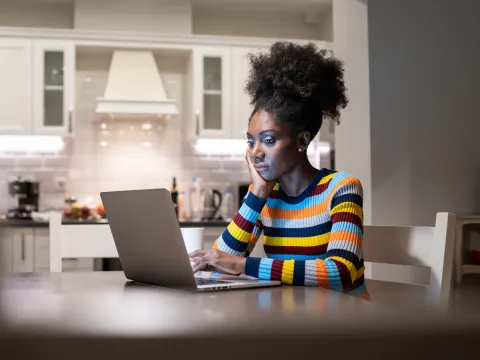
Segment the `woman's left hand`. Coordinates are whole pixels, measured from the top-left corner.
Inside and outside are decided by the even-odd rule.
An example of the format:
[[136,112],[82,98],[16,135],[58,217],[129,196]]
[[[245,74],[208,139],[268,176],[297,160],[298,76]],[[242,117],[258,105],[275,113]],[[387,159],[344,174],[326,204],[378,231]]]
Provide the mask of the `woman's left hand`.
[[245,272],[246,258],[229,254],[216,249],[210,249],[208,250],[198,250],[189,254],[190,260],[195,263],[192,269],[194,273],[200,271],[213,270],[230,274],[238,275]]

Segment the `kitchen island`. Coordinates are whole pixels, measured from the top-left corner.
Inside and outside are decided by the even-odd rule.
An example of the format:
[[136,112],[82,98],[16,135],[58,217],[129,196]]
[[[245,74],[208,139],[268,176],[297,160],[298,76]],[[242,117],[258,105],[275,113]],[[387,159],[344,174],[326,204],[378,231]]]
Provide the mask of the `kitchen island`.
[[[0,227],[25,228],[49,228],[49,221],[41,221],[9,219],[0,219]],[[207,228],[216,227],[222,227],[226,228],[229,223],[221,220],[207,220],[203,221],[180,221],[180,227],[203,227]],[[89,224],[100,224],[98,225],[108,224],[108,220],[81,220],[63,219],[62,224],[70,225]]]
[[[0,219],[0,263],[4,271],[9,272],[49,272],[49,221],[43,221]],[[101,259],[83,258],[63,259],[63,271],[102,271],[121,270],[120,262],[118,258]],[[180,222],[180,227],[200,227],[205,228],[205,247],[211,247],[214,241],[228,226],[227,222],[215,220],[210,221],[188,222]],[[66,225],[95,225],[104,226],[108,225],[108,221],[104,220],[80,220],[63,219],[62,223]]]

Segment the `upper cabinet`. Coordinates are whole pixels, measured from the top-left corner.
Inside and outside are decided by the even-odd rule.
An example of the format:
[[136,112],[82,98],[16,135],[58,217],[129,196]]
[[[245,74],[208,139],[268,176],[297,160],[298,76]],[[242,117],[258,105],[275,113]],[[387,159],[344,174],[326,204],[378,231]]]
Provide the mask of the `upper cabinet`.
[[73,42],[58,41],[34,41],[34,57],[33,61],[34,67],[34,92],[33,133],[38,134],[62,135],[71,133],[73,128],[75,73],[75,48]]
[[250,98],[245,91],[246,81],[250,71],[250,63],[248,57],[249,53],[255,53],[260,51],[264,48],[242,47],[232,47],[232,71],[233,75],[232,90],[232,103],[233,107],[232,126],[232,138],[241,139],[246,139],[246,131],[247,133],[249,119],[253,111],[253,107],[250,103]]
[[193,109],[197,136],[204,138],[227,138],[246,139],[246,134],[249,118],[253,109],[249,103],[249,99],[244,90],[250,67],[248,58],[248,54],[263,49],[258,47],[246,47],[220,46],[218,47],[199,47],[194,50],[193,86],[194,90],[194,105]]
[[0,38],[0,134],[23,134],[32,132],[32,76],[33,72],[32,63],[32,40]]
[[193,107],[195,122],[197,136],[209,138],[224,138],[229,137],[231,130],[231,85],[232,81],[231,76],[231,53],[229,47],[213,46],[211,47],[196,47],[193,54]]
[[75,47],[73,41],[52,41],[0,38],[0,134],[53,135],[63,135],[71,133],[73,125],[74,89],[75,67]]

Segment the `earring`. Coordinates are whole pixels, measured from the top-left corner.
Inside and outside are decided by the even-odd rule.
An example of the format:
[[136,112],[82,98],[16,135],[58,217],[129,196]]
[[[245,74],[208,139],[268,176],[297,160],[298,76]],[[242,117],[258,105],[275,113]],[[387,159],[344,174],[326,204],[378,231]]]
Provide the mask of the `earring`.
[[299,147],[298,152],[302,152],[302,149],[300,148]]

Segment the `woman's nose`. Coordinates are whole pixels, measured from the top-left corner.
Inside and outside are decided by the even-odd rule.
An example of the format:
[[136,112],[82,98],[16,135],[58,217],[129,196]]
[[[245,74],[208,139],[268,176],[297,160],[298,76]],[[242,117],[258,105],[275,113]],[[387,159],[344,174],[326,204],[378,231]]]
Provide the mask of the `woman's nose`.
[[254,146],[251,151],[251,154],[253,158],[254,161],[255,159],[258,163],[258,160],[263,160],[263,159],[265,156],[260,142],[257,142]]

